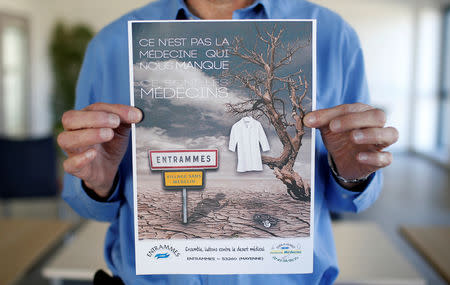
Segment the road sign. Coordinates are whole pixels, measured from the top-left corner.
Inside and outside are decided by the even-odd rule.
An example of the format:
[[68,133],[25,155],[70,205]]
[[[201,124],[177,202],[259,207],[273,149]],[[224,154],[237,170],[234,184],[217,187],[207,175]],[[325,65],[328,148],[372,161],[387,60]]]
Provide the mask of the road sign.
[[218,168],[218,149],[210,149],[206,150],[204,149],[202,150],[150,150],[149,153],[150,166],[151,170],[162,170],[185,169],[214,169]]
[[194,170],[190,171],[163,171],[163,182],[164,188],[169,189],[179,189],[183,188],[192,189],[200,189],[204,187],[204,182],[205,176],[203,170]]
[[187,189],[203,189],[205,186],[205,169],[218,169],[218,149],[199,149],[197,150],[149,150],[149,155],[150,167],[152,171],[162,170],[163,184],[164,189],[171,190],[182,190],[182,203],[183,223],[187,225]]
[[163,171],[163,185],[165,189],[174,190],[182,190],[182,203],[183,223],[187,225],[187,189],[204,189],[205,174],[204,170],[187,170],[185,171]]

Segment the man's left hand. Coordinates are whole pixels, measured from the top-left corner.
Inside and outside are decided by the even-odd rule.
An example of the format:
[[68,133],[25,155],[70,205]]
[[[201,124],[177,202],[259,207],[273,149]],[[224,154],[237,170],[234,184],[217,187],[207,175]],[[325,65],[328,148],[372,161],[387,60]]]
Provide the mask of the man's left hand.
[[308,113],[304,119],[305,125],[312,128],[317,128],[320,130],[324,144],[335,163],[339,175],[347,179],[359,179],[367,176],[379,169],[388,166],[393,160],[391,153],[382,150],[394,143],[398,140],[398,131],[392,127],[385,127],[386,117],[384,111],[362,103],[340,105],[332,108],[319,110]]

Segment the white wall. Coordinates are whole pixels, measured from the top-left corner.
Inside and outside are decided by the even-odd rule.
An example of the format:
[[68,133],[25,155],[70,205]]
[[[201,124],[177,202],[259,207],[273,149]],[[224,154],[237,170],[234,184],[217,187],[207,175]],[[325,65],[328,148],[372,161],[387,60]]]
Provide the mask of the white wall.
[[65,19],[64,20],[70,23],[84,22],[92,26],[97,31],[122,15],[136,8],[143,6],[152,1],[153,0],[135,0],[119,1],[97,0],[65,0],[61,1],[47,0],[40,0],[45,1],[50,5],[54,5],[55,18]]
[[62,19],[68,23],[75,23],[82,22],[91,25],[96,31],[118,17],[130,10],[143,5],[151,1],[141,0],[115,1],[101,0],[78,0],[74,1],[68,0],[0,0],[0,12],[24,17],[29,20],[31,44],[30,56],[31,60],[31,87],[29,99],[31,110],[31,119],[30,131],[32,136],[36,137],[40,137],[48,135],[52,132],[51,114],[52,110],[51,106],[52,80],[48,52],[50,34],[56,21]]

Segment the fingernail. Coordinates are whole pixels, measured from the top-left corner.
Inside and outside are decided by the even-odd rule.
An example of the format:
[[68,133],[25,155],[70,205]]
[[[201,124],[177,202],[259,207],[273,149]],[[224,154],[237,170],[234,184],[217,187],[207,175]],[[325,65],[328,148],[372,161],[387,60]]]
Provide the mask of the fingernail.
[[94,157],[95,156],[95,152],[94,150],[90,150],[88,151],[87,151],[85,155],[87,159],[90,159]]
[[134,123],[140,122],[142,118],[142,114],[140,110],[134,108],[129,111],[128,116],[130,122],[136,122]]
[[358,156],[358,160],[363,161],[367,161],[368,159],[368,155],[364,153],[359,153]]
[[353,136],[356,142],[359,142],[363,140],[364,138],[364,134],[360,131],[355,131],[353,134]]
[[112,135],[112,130],[108,128],[104,128],[100,129],[100,137],[105,140],[110,139]]
[[333,120],[330,124],[330,129],[333,131],[338,131],[341,127],[341,121],[339,120]]
[[306,120],[308,124],[314,124],[317,120],[317,119],[315,115],[308,115],[306,119],[308,120]]
[[382,164],[384,164],[388,163],[388,159],[385,155],[381,155],[381,157],[379,154],[379,159]]
[[109,121],[110,125],[114,126],[118,126],[120,123],[120,119],[117,115],[111,114],[109,116]]

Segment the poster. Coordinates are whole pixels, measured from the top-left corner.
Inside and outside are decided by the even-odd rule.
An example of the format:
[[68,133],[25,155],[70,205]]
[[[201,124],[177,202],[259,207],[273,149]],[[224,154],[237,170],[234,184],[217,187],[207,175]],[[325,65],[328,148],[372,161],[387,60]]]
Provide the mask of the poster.
[[302,125],[302,118],[315,107],[315,68],[316,24],[314,20],[251,20],[247,21],[129,21],[130,101],[144,112],[144,121],[132,126],[136,274],[270,274],[311,273],[313,269],[314,195],[314,131]]

